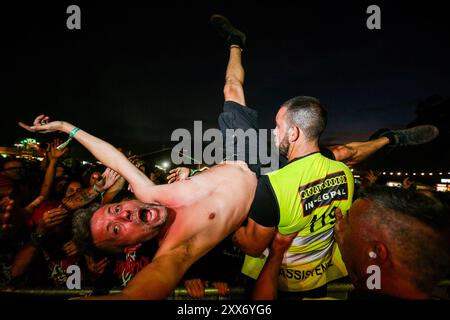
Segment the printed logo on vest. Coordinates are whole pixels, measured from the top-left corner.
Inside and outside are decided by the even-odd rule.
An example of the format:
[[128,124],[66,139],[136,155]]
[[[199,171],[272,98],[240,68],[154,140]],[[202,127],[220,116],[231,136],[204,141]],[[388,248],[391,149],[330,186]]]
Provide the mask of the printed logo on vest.
[[348,200],[348,188],[346,174],[342,171],[330,174],[324,178],[307,184],[299,188],[299,195],[302,201],[303,213],[303,217],[310,215],[315,209],[330,205],[333,201]]

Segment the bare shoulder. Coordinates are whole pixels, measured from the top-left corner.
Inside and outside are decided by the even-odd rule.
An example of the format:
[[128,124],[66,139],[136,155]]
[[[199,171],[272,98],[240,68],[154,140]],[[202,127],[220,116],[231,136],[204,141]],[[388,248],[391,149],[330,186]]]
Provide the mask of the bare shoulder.
[[239,161],[228,161],[215,166],[204,172],[188,179],[170,184],[155,186],[145,197],[145,202],[156,202],[172,208],[183,207],[207,199],[221,190],[228,193],[237,192],[243,192],[248,188],[251,190],[256,188],[256,175],[250,170],[245,162]]
[[242,161],[225,161],[221,163],[221,165],[230,166],[236,167],[248,172],[254,174],[249,168],[246,162]]

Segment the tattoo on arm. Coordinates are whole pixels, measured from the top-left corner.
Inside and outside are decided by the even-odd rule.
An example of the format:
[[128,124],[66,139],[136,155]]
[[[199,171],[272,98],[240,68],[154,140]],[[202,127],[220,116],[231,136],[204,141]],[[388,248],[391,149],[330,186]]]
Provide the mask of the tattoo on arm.
[[91,202],[95,199],[96,199],[99,194],[99,193],[94,190],[92,186],[87,188],[79,191],[73,195],[69,197],[63,199],[62,202],[65,207],[70,210],[76,210],[90,203]]

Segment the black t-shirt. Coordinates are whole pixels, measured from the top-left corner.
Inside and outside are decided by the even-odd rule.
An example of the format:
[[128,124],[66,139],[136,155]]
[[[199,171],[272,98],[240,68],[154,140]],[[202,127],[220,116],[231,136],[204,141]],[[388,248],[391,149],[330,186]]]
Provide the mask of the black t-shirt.
[[259,224],[265,227],[273,227],[278,225],[280,217],[280,211],[276,196],[275,195],[269,180],[268,176],[261,176],[258,180],[255,196],[251,207],[249,213],[249,217]]
[[[252,205],[249,212],[249,217],[261,226],[268,227],[274,227],[278,226],[280,218],[280,211],[278,201],[268,177],[264,175],[259,177],[255,195]],[[320,146],[320,153],[327,158],[334,160],[334,155],[330,149]],[[286,158],[280,156],[280,168],[284,167],[285,165],[289,163]]]
[[[128,254],[122,253],[115,256],[110,256],[108,257],[110,261],[103,274],[100,278],[96,280],[94,284],[95,294],[103,294],[112,288],[118,288],[123,289],[135,275],[151,262],[158,249],[158,244],[156,240],[151,240],[146,242],[139,248],[133,252]],[[94,260],[99,261],[104,257],[100,256]]]

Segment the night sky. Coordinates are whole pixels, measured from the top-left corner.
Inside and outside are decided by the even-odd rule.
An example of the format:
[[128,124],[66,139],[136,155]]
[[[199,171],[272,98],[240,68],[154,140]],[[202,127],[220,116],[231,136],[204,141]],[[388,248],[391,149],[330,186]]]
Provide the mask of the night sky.
[[[426,1],[421,4],[398,1],[392,2],[336,1],[333,5],[326,1],[270,1],[166,1],[163,5],[152,1],[145,4],[131,1],[111,2],[76,1],[51,4],[36,3],[1,6],[1,71],[3,82],[0,103],[2,109],[0,145],[11,145],[16,139],[31,135],[16,125],[17,121],[31,122],[37,114],[46,113],[53,119],[66,120],[116,145],[141,153],[150,152],[167,145],[172,131],[177,128],[193,128],[193,120],[204,120],[204,127],[214,127],[223,102],[222,88],[228,53],[225,44],[208,23],[211,13],[222,13],[247,34],[247,47],[244,53],[247,104],[259,110],[262,127],[273,128],[276,111],[281,103],[296,95],[316,96],[326,104],[329,112],[329,123],[323,138],[324,142],[343,142],[365,139],[380,127],[402,128],[415,119],[415,110],[419,102],[433,95],[450,97],[450,15],[441,2]],[[66,25],[66,9],[71,3],[81,6],[82,30],[67,30]],[[367,8],[371,3],[381,6],[381,30],[366,29]]]

